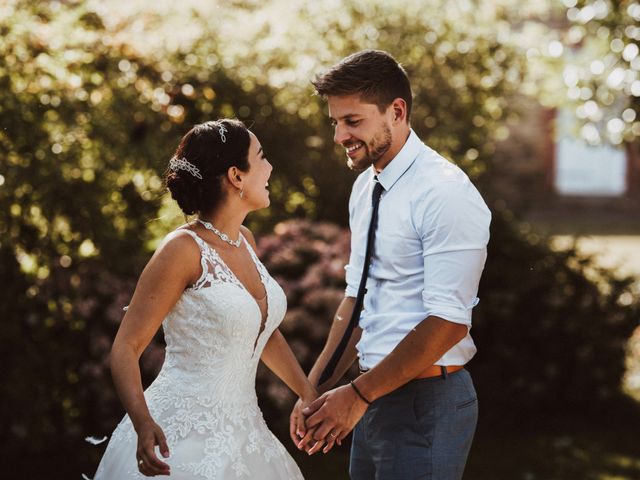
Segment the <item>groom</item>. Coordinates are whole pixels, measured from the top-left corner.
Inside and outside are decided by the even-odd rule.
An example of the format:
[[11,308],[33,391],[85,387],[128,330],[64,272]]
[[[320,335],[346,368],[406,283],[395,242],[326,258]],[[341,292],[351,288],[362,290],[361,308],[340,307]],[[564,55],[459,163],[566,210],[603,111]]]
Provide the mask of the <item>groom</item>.
[[[296,444],[310,453],[327,452],[354,429],[349,472],[354,480],[423,479],[446,480],[461,479],[475,429],[477,418],[477,398],[471,378],[464,366],[477,352],[470,334],[472,309],[477,303],[477,290],[486,257],[486,247],[489,237],[490,213],[478,191],[462,171],[422,143],[410,126],[412,95],[406,71],[386,52],[367,50],[347,57],[313,82],[318,94],[328,100],[329,114],[335,128],[334,141],[345,148],[349,167],[362,172],[353,185],[349,203],[351,254],[346,270],[346,293],[335,315],[326,344],[308,377],[323,395],[306,407],[299,400],[291,416],[291,434]],[[361,375],[349,384],[331,389],[357,358]]]

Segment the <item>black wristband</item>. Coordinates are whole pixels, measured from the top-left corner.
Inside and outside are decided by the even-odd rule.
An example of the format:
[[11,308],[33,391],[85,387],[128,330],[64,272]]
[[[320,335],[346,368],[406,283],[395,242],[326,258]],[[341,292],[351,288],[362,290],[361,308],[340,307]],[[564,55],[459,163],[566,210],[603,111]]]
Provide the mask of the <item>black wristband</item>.
[[352,380],[350,383],[350,384],[356,393],[366,404],[371,405],[371,402],[364,397],[363,395],[356,386]]

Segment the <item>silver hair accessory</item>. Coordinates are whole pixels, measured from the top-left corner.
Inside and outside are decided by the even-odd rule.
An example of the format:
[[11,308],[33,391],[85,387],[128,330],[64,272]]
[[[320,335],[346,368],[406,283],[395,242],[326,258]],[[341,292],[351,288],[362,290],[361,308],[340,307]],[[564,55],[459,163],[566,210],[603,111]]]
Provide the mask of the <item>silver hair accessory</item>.
[[180,170],[184,170],[188,172],[195,177],[202,180],[202,176],[199,169],[185,158],[179,158],[173,157],[169,162],[169,168],[174,171]]
[[226,138],[225,134],[229,132],[223,124],[220,124],[219,127],[219,132],[221,140],[224,143],[226,143]]

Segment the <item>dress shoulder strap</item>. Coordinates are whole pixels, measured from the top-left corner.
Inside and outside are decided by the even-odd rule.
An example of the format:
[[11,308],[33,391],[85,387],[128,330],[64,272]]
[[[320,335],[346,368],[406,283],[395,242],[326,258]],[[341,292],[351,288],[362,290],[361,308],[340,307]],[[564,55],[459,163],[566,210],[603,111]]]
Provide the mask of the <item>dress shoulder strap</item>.
[[198,280],[194,284],[191,288],[197,290],[201,288],[206,284],[207,276],[209,272],[209,267],[206,254],[211,252],[211,250],[207,243],[198,235],[190,229],[183,228],[176,231],[183,231],[193,238],[200,250],[201,254],[200,259],[200,263],[202,272]]

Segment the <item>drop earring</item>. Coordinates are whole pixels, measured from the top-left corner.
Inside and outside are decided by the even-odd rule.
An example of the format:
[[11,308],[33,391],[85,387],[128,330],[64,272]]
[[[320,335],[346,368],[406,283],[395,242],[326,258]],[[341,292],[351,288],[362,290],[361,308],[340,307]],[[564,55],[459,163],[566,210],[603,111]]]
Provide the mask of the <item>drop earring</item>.
[[239,193],[240,199],[243,199],[244,194],[244,190],[242,188]]

